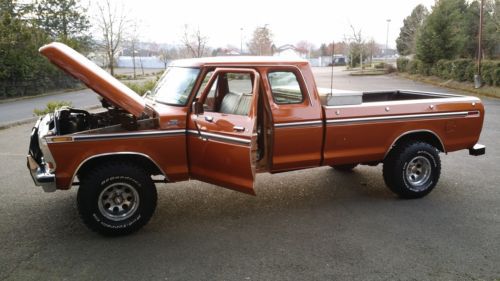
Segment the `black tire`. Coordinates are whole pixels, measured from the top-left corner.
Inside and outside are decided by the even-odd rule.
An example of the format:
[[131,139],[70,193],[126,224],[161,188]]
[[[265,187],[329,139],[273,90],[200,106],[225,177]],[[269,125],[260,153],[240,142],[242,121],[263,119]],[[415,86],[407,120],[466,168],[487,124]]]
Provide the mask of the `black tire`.
[[439,156],[439,151],[433,146],[427,143],[414,141],[403,143],[393,148],[384,161],[383,170],[383,177],[385,182],[389,189],[402,198],[408,199],[412,199],[424,197],[432,191],[440,178],[441,164]]
[[351,164],[335,165],[330,166],[336,170],[343,172],[350,172],[358,165],[356,162],[355,164]]
[[130,163],[110,162],[101,165],[89,171],[82,177],[77,196],[78,211],[83,222],[92,230],[104,235],[111,236],[117,236],[129,234],[136,231],[145,225],[149,221],[155,210],[157,202],[157,195],[156,188],[150,176],[140,167]]

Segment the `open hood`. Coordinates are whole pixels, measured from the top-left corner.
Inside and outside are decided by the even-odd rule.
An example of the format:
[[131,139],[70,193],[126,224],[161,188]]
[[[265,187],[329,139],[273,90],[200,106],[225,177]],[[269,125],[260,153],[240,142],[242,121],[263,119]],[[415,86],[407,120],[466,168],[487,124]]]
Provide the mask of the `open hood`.
[[146,104],[143,98],[115,78],[107,72],[95,64],[73,49],[62,43],[54,42],[40,48],[39,52],[50,60],[54,64],[63,70],[82,82],[98,94],[113,104],[123,109],[137,117],[141,116],[145,109]]

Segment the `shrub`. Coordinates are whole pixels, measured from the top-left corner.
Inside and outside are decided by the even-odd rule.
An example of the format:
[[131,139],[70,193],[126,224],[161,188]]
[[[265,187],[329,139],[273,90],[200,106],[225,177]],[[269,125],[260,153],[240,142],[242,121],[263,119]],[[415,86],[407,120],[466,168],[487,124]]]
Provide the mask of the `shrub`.
[[419,60],[415,59],[409,61],[406,68],[408,72],[408,73],[413,74],[417,74],[418,72],[418,70],[417,69]]
[[384,62],[380,62],[374,65],[375,70],[376,69],[385,69],[386,67],[386,63]]
[[416,70],[418,74],[427,76],[431,75],[431,65],[420,60],[415,59],[416,63]]
[[467,81],[470,82],[474,82],[474,76],[476,73],[477,66],[476,63],[472,62],[466,68],[466,73]]
[[158,79],[151,79],[144,82],[135,82],[125,83],[125,85],[137,93],[137,94],[142,95],[148,91],[153,89],[156,84],[157,80]]
[[441,59],[443,60],[438,60],[434,65],[431,70],[431,74],[435,76],[437,76],[444,79],[448,79],[449,78],[449,74],[451,70],[451,65],[448,60]]
[[386,73],[392,73],[397,71],[396,67],[392,64],[385,64],[384,67]]
[[404,72],[408,71],[407,68],[408,65],[410,61],[409,59],[404,57],[401,57],[397,59],[397,70],[400,72]]
[[463,82],[464,81],[473,81],[473,72],[471,77],[470,74],[470,69],[468,68],[470,65],[474,65],[474,62],[470,59],[458,59],[453,61],[452,62],[452,73],[451,78],[457,81]]
[[131,78],[131,76],[124,74],[114,74],[114,77],[119,80],[130,80]]
[[71,102],[63,101],[52,101],[47,103],[45,108],[43,109],[39,109],[35,108],[33,111],[34,115],[39,116],[44,115],[48,113],[53,113],[55,110],[65,106],[71,107],[72,105],[72,103]]
[[500,61],[498,61],[486,60],[482,62],[481,67],[481,77],[484,83],[491,86],[500,86]]
[[[406,71],[411,74],[433,75],[443,79],[451,79],[462,82],[466,81],[470,82],[474,82],[474,76],[477,72],[476,62],[472,59],[440,60],[433,65],[422,62],[421,60],[415,59],[409,61],[401,57],[397,62],[399,72],[400,71]],[[484,60],[481,65],[481,76],[482,80],[486,85],[495,86],[500,86],[500,60]]]

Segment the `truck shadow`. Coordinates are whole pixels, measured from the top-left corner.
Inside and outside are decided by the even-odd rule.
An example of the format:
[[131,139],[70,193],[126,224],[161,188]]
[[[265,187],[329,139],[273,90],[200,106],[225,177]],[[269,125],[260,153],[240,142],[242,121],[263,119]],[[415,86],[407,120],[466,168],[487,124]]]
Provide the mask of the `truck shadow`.
[[344,201],[369,200],[374,202],[398,200],[385,186],[378,167],[359,167],[351,172],[340,172],[327,167],[272,175],[268,174],[258,174],[255,186],[256,196],[251,196],[217,186],[197,181],[191,181],[187,183],[167,184],[158,188],[159,196],[158,206],[154,219],[155,223],[164,224],[175,224],[182,221],[196,219],[205,220],[210,219],[239,218],[250,215],[289,212],[293,210],[316,208],[333,204]]

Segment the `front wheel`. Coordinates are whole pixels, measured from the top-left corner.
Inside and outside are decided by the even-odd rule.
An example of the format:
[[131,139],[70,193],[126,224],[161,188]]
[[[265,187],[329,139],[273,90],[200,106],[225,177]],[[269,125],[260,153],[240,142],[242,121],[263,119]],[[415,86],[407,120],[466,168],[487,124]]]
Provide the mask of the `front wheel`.
[[156,187],[148,174],[139,167],[130,163],[111,162],[97,167],[82,176],[81,183],[77,196],[78,209],[83,222],[91,229],[101,234],[112,236],[125,235],[133,232],[139,229],[147,223],[153,214],[156,207],[157,197]]
[[431,192],[436,185],[440,177],[441,165],[438,150],[433,146],[427,143],[421,142],[408,142],[394,148],[385,159],[383,167],[383,175],[386,185],[395,193],[402,198],[411,199],[420,198]]

